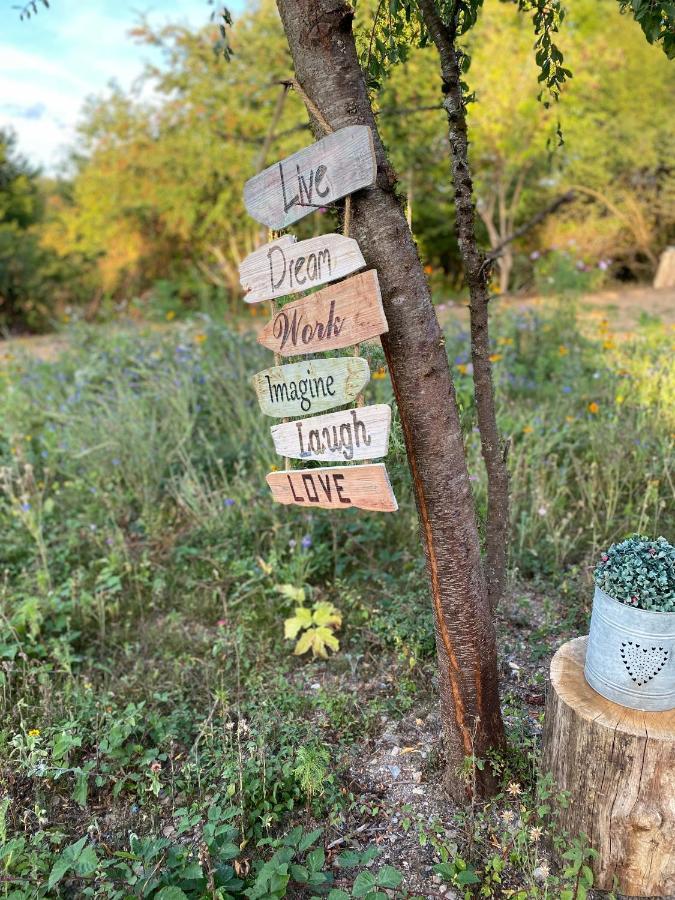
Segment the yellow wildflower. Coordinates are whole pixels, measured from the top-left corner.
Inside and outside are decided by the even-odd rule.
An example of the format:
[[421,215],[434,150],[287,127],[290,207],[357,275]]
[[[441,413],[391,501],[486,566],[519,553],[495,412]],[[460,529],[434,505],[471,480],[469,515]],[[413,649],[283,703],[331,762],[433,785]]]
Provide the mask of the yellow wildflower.
[[523,431],[524,434],[529,434],[534,432],[534,427],[528,424],[524,426]]
[[383,380],[386,376],[386,371],[384,367],[380,367],[373,373],[372,378],[375,380]]
[[31,737],[36,737],[40,736],[40,729],[33,728],[28,731],[28,736]]
[[505,346],[513,346],[514,342],[513,338],[507,337],[501,337],[497,340],[498,345]]
[[569,350],[566,346],[562,345],[561,344],[558,348],[558,352],[560,356],[564,356],[568,354]]
[[499,353],[494,353],[489,356],[489,361],[492,363],[497,362],[503,359],[503,354]]
[[165,317],[167,321],[172,321],[176,316],[176,312],[173,310],[168,310]]
[[467,364],[458,364],[457,367],[458,371],[462,374],[467,374],[468,368]]
[[588,404],[587,408],[590,413],[596,415],[599,411],[599,406],[597,402],[593,401],[592,401]]
[[569,415],[565,416],[566,422],[570,423],[574,421],[574,417]]
[[275,472],[279,471],[279,467],[276,465],[272,465],[271,467],[271,471],[274,472]]
[[603,349],[607,350],[611,350],[615,348],[615,342],[611,339],[607,338],[609,339],[604,340],[603,343]]
[[207,340],[207,336],[204,332],[199,332],[194,335],[194,340],[197,344],[201,345],[202,344]]
[[615,399],[616,404],[619,405],[623,404],[625,399],[623,395],[619,394],[618,394]]

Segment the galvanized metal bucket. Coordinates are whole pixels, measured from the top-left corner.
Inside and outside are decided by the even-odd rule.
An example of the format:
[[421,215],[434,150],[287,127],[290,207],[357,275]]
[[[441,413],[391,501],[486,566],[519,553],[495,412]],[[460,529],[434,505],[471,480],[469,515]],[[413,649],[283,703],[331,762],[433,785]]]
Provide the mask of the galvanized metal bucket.
[[593,689],[606,698],[629,708],[650,711],[663,711],[675,708],[675,613],[647,611],[621,603],[596,586],[595,590],[585,666],[585,678]]

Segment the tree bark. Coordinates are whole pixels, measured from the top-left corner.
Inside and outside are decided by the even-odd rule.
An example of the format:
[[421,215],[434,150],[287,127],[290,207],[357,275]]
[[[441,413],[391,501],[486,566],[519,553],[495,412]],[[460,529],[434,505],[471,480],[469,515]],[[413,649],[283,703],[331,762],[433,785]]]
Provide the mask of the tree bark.
[[[352,29],[353,9],[343,0],[277,0],[298,82],[334,130],[352,124],[368,124],[374,135],[378,166],[377,185],[353,195],[351,233],[357,240],[369,267],[377,268],[389,331],[382,339],[402,424],[427,560],[435,616],[442,709],[448,756],[448,787],[455,797],[466,796],[467,786],[457,773],[466,756],[484,758],[489,751],[503,746],[504,736],[499,704],[495,634],[480,559],[480,548],[456,400],[442,334],[435,315],[428,286],[404,212],[395,192],[396,179],[381,143],[355,47]],[[492,789],[493,782],[488,766],[476,772],[476,790],[483,795]],[[313,122],[317,137],[322,136],[317,123]]]
[[497,425],[490,357],[488,310],[489,297],[488,284],[489,267],[476,239],[472,180],[468,160],[468,138],[466,117],[461,88],[461,78],[453,32],[444,23],[437,9],[435,0],[418,0],[424,24],[439,53],[444,103],[448,118],[452,171],[455,195],[457,237],[470,296],[470,322],[474,391],[482,454],[487,474],[486,573],[489,602],[495,610],[504,592],[509,528],[509,490],[506,460],[506,445],[501,443]]
[[551,681],[548,693],[545,717],[543,772],[551,772],[558,788],[570,792],[569,804],[560,810],[560,826],[574,836],[585,833],[599,856],[589,863],[594,873],[594,888],[612,891],[616,877],[621,895],[671,897],[675,888],[675,711],[643,712],[626,708],[603,698],[590,687],[584,677],[587,636],[567,642],[556,652],[551,664]]

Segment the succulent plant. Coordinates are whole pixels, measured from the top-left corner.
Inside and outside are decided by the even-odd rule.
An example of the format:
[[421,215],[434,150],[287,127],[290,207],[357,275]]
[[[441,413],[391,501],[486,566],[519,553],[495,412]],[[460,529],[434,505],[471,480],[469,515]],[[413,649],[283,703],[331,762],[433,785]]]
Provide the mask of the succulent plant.
[[675,612],[675,549],[663,536],[653,540],[641,535],[634,535],[624,541],[612,545],[602,556],[594,571],[595,584],[613,598],[621,602],[641,609],[662,612]]

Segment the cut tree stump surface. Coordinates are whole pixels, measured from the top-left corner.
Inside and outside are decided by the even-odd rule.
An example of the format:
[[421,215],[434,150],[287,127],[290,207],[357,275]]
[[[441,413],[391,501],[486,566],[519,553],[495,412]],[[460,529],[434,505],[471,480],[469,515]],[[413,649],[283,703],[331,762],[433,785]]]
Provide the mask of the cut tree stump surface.
[[600,854],[593,864],[596,889],[612,890],[616,876],[618,892],[631,897],[671,897],[675,892],[675,710],[663,712],[645,712],[628,709],[603,698],[588,685],[583,675],[587,636],[564,643],[552,660],[545,718],[543,771],[552,773],[558,788],[571,792],[569,807],[562,811],[561,824],[573,837],[585,832],[591,846]]

